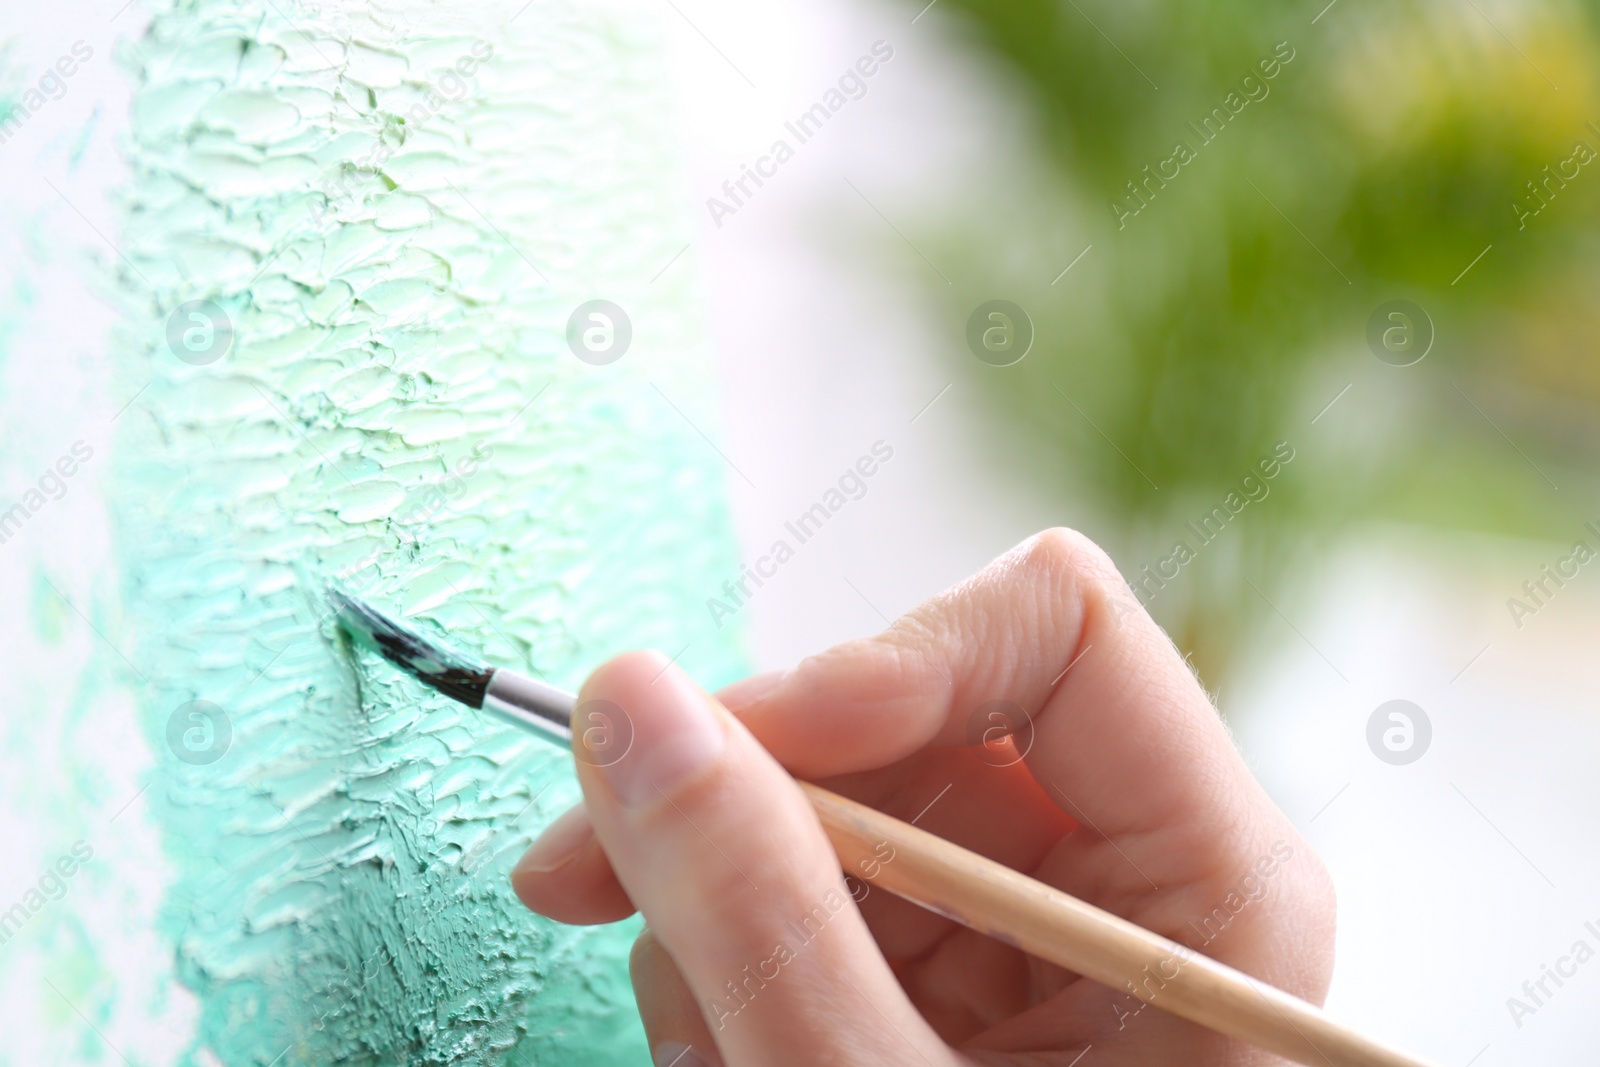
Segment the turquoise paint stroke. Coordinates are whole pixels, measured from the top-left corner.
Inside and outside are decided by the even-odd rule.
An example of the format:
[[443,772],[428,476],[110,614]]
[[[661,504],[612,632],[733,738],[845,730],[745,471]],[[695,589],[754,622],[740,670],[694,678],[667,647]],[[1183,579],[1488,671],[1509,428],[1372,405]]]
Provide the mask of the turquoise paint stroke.
[[[422,2],[320,8],[278,0],[187,0],[164,5],[127,59],[136,78],[121,278],[133,310],[120,371],[125,395],[146,389],[118,425],[114,508],[131,658],[148,683],[140,712],[161,764],[149,794],[177,873],[162,929],[201,1008],[191,1061],[228,1064],[609,1064],[646,1060],[623,965],[633,926],[575,930],[533,919],[511,897],[506,872],[537,829],[577,795],[565,756],[434,696],[367,656],[350,662],[308,600],[297,571],[320,572],[483,657],[575,686],[587,668],[627,646],[661,646],[708,684],[736,677],[743,661],[729,634],[712,630],[701,603],[735,567],[721,460],[700,436],[712,394],[689,291],[651,278],[687,241],[687,199],[676,196],[656,32],[636,13],[537,3],[508,25],[516,5],[465,13]],[[582,364],[563,348],[569,311],[598,296],[629,309],[634,348],[611,367]],[[191,366],[167,347],[167,317],[193,300],[209,300],[228,317],[234,342],[216,362]],[[192,717],[196,699],[227,716]]]

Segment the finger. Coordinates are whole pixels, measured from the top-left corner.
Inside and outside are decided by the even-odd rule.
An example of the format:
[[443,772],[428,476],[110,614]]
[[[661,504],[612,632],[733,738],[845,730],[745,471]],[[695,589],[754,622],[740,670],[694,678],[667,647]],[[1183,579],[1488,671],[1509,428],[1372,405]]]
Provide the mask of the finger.
[[[620,881],[686,980],[725,1062],[741,1065],[803,1062],[862,1063],[924,1058],[935,1064],[953,1063],[953,1057],[908,1002],[848,895],[838,863],[809,804],[788,775],[731,715],[658,654],[638,653],[622,656],[599,669],[585,685],[574,715],[575,756],[590,818]],[[631,734],[631,744],[621,744],[617,734]]]
[[[516,895],[530,909],[555,920],[574,925],[589,925],[619,921],[637,910],[619,884],[607,858],[598,845],[584,806],[580,803],[551,822],[535,840],[511,872],[511,881]],[[758,674],[719,690],[719,698],[749,699],[769,692],[783,672]]]
[[1009,701],[1032,715],[1025,763],[1052,802],[1090,832],[1073,837],[1110,843],[1116,863],[1090,865],[1099,883],[1072,889],[1130,901],[1164,885],[1188,885],[1249,864],[1275,836],[1293,832],[1249,774],[1203,690],[1165,635],[1138,605],[1106,555],[1076,532],[1052,529],[1022,544],[961,585],[921,605],[880,635],[847,643],[804,661],[764,696],[742,709],[741,719],[776,756],[802,777],[819,777],[885,766],[929,744],[965,744],[973,716],[995,700]]
[[1030,713],[1043,709],[1059,678],[1063,693],[1112,697],[1113,703],[1095,717],[1129,723],[1129,713],[1148,718],[1178,695],[1190,707],[1198,686],[1149,617],[1123,617],[1113,612],[1113,593],[1123,585],[1108,557],[1072,531],[1051,530],[1031,538],[961,584],[922,603],[878,635],[845,643],[804,660],[763,697],[741,707],[740,719],[801,777],[816,778],[881,767],[932,743],[964,744],[970,712],[991,701],[1009,699]]
[[[828,780],[829,787],[905,819],[920,818],[919,825],[951,841],[982,850],[991,857],[1021,869],[1031,869],[1071,823],[1038,809],[1036,785],[984,763],[976,763],[955,752],[934,757],[928,765],[889,775],[873,772]],[[567,924],[591,924],[618,921],[635,910],[601,850],[595,845],[592,830],[581,804],[549,825],[511,872],[516,894],[530,909]],[[947,919],[882,896],[865,910],[874,934],[891,960],[922,954],[936,937],[951,929]],[[770,670],[733,683],[718,691],[717,698],[737,713],[771,693],[788,672]],[[926,802],[941,798],[941,788],[956,787],[964,802],[935,810]],[[965,780],[976,775],[988,779],[984,791],[967,790]],[[997,840],[992,829],[1001,822],[1008,826],[1009,836]]]
[[[1032,871],[1073,825],[1040,791],[1037,784],[1022,765],[995,767],[966,748],[935,748],[884,769],[828,779],[819,783],[948,841],[970,848],[1017,870]],[[879,890],[862,896],[858,886],[858,904],[883,953],[894,965],[920,958],[939,939],[958,929],[952,921]]]
[[[1018,827],[1033,815],[1047,815],[1056,809],[1034,802],[1037,785],[1018,767],[996,768],[975,758],[965,749],[933,751],[923,765],[903,774],[871,773],[832,780],[825,784],[895,814],[949,840],[977,845],[994,843],[993,818],[974,816],[974,805],[942,805],[947,794],[972,795],[981,782],[983,804],[1004,813],[1014,834],[988,850],[993,857],[1019,869],[1030,869],[1064,831],[1059,813],[1034,827]],[[517,895],[532,909],[563,922],[582,924],[616,921],[634,910],[595,840],[581,804],[553,822],[511,874]],[[924,958],[938,941],[961,929],[949,920],[856,880],[847,884],[880,950],[893,965]],[[948,1039],[967,1035],[947,1030],[941,1021],[952,1014],[951,1002],[971,999],[986,1018],[995,1015],[996,994],[1011,992],[1010,1010],[1027,1006],[1032,985],[1020,993],[994,981],[995,968],[983,943],[974,951],[986,961],[981,979],[969,959],[974,953],[965,939],[940,951],[941,969],[948,979],[937,990],[925,982],[907,992],[936,1030]],[[906,786],[905,798],[890,796],[891,778]]]
[[674,962],[647,927],[635,942],[630,957],[630,973],[637,1003],[652,1054],[654,1067],[721,1067],[722,1062],[693,994]]
[[[824,783],[830,788],[899,817],[956,843],[973,848],[1018,869],[1030,870],[1072,824],[1046,799],[1041,806],[1038,786],[1021,766],[995,766],[961,748],[931,751],[911,765],[831,779]],[[559,921],[583,925],[618,921],[635,911],[596,841],[581,803],[552,822],[512,870],[513,889],[528,908]],[[952,926],[949,920],[880,893],[863,911],[876,940],[890,961],[918,956]],[[771,690],[783,671],[748,678],[718,691],[718,698],[738,703]],[[956,804],[940,803],[952,791],[962,801]],[[995,825],[1006,825],[1006,836],[994,835]]]
[[511,872],[512,887],[521,901],[532,910],[560,922],[577,926],[614,922],[631,915],[636,908],[618,882],[598,842],[584,806],[580,803],[553,821],[533,843]]

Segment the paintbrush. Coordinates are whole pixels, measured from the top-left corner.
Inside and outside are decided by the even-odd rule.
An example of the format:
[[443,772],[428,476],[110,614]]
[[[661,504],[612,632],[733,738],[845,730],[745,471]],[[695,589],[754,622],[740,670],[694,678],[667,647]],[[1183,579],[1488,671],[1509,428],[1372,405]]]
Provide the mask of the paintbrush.
[[[1326,1067],[1430,1067],[1426,1063],[1335,1022],[1319,1008],[1164,937],[899,820],[814,785],[800,781],[846,871],[877,870],[871,884],[1028,953],[1223,1034],[1242,1039],[1298,1063]],[[510,670],[493,668],[432,641],[331,585],[326,590],[344,630],[354,642],[373,649],[404,672],[445,695],[570,749],[574,695]],[[896,851],[893,864],[867,864],[886,842]]]

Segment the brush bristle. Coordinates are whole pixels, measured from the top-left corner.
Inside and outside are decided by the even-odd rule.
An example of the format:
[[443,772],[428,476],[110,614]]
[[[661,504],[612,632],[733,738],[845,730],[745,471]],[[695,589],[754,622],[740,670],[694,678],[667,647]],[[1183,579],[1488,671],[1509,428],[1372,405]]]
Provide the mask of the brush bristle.
[[326,591],[345,632],[356,642],[371,648],[397,667],[432,688],[471,707],[481,708],[494,669],[438,644],[382,614],[363,601],[330,584]]

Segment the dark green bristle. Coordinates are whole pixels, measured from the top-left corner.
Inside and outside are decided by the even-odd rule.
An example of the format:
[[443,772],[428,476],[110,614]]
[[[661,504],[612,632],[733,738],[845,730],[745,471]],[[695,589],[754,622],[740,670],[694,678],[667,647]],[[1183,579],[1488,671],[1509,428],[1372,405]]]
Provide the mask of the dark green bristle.
[[363,601],[330,584],[327,588],[327,596],[337,612],[341,626],[354,642],[376,651],[395,666],[437,691],[474,708],[481,708],[494,669],[467,656],[440,645],[379,612]]

